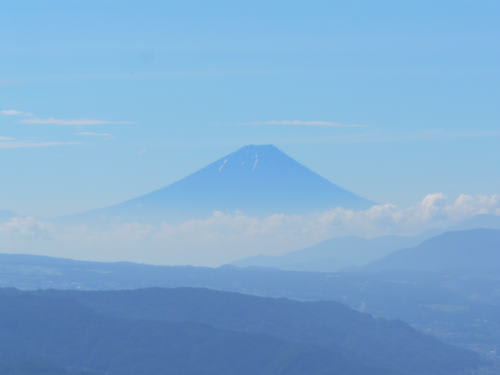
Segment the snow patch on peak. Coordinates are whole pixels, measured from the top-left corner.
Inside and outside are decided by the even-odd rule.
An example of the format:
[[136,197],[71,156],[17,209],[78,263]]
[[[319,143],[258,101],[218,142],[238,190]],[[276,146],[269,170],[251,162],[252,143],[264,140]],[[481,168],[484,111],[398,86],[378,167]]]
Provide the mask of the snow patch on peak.
[[260,160],[259,157],[258,153],[257,155],[256,153],[255,158],[252,168],[252,170],[253,172],[256,168]]
[[228,161],[228,159],[225,159],[219,167],[218,170],[220,173],[223,170],[226,165]]

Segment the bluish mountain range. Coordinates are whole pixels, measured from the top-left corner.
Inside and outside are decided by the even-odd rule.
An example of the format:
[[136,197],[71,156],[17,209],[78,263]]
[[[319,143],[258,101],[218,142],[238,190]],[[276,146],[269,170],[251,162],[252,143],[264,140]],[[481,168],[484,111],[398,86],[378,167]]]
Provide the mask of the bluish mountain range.
[[397,251],[367,266],[367,270],[408,270],[431,271],[466,271],[473,270],[483,272],[496,271],[500,270],[500,230],[492,229],[472,229],[474,230],[448,232],[427,240],[417,246]]
[[[306,248],[275,256],[269,255],[259,255],[245,258],[235,261],[233,265],[243,267],[262,267],[296,271],[336,272],[346,270],[351,270],[377,261],[399,250],[416,247],[424,241],[445,233],[443,229],[434,229],[414,236],[386,236],[374,238],[364,238],[351,236],[347,237],[338,237],[330,239]],[[463,235],[469,239],[470,235],[477,244],[481,244],[481,239],[473,229],[500,229],[500,216],[483,214],[470,217],[446,230],[453,232],[462,231],[470,231]]]
[[232,263],[233,265],[241,267],[265,267],[296,271],[335,272],[349,269],[366,265],[386,256],[395,251],[400,249],[418,245],[426,237],[422,236],[387,236],[370,239],[352,236],[346,237],[333,238],[307,248],[286,253],[278,256],[264,255],[260,255],[241,259]]

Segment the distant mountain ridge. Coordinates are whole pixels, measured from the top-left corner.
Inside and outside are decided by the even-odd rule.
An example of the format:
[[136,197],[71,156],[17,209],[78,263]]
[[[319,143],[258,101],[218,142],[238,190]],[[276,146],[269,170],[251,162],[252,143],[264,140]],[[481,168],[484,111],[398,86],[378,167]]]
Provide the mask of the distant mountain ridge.
[[373,203],[336,185],[302,165],[272,145],[248,145],[216,161],[196,172],[170,185],[137,198],[109,207],[89,212],[78,217],[106,218],[110,217],[139,220],[158,219],[186,219],[210,216],[216,210],[230,213],[239,212],[250,215],[267,215],[279,213],[292,214],[301,214],[326,210],[337,207],[359,210],[370,207]]
[[481,214],[470,217],[446,229],[436,229],[412,236],[386,236],[371,238],[365,238],[353,236],[335,237],[306,248],[289,252],[279,255],[259,255],[243,258],[233,262],[231,264],[240,267],[263,267],[294,271],[329,272],[335,272],[349,270],[353,270],[357,267],[362,267],[381,259],[392,253],[403,249],[416,247],[424,241],[448,232],[469,231],[476,229],[500,229],[500,216],[494,215]]
[[351,236],[349,237],[341,237],[328,240],[304,249],[290,252],[277,256],[270,256],[262,255],[246,258],[233,262],[233,265],[241,267],[267,267],[295,271],[328,272],[336,272],[357,267],[366,265],[387,255],[394,251],[419,244],[424,237],[418,236],[387,236],[370,239]]
[[454,231],[445,233],[425,241],[417,246],[397,251],[367,266],[366,270],[406,270],[435,271],[468,270],[485,271],[500,270],[500,230],[494,229],[472,229],[474,230]]

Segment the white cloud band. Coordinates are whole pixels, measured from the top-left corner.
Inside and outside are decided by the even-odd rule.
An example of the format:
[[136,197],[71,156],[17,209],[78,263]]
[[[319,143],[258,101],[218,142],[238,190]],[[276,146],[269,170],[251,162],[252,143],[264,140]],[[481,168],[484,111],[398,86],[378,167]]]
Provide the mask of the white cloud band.
[[461,195],[452,201],[440,193],[428,195],[418,203],[410,207],[401,208],[391,204],[382,204],[363,211],[352,211],[340,208],[313,215],[291,215],[277,214],[262,218],[251,217],[246,215],[217,212],[207,219],[190,220],[179,224],[150,224],[138,222],[122,223],[107,228],[82,225],[62,226],[47,221],[20,217],[14,218],[0,225],[0,239],[10,251],[25,252],[35,252],[42,248],[51,249],[47,255],[104,260],[126,260],[140,262],[166,264],[217,265],[244,257],[259,254],[276,254],[305,247],[335,236],[357,235],[367,237],[395,234],[414,234],[437,228],[446,228],[477,214],[491,214],[500,215],[500,195]]

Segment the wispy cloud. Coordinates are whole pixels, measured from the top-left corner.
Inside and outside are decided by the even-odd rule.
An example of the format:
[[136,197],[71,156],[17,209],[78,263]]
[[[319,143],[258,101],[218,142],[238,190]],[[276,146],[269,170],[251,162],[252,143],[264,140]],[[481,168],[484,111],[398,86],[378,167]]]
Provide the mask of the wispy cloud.
[[0,142],[0,149],[9,149],[32,148],[39,148],[50,147],[61,146],[76,145],[81,143],[75,142],[31,142],[16,141],[12,142]]
[[7,116],[24,116],[31,115],[28,113],[23,111],[12,109],[6,109],[4,110],[0,110],[0,114]]
[[33,118],[25,119],[21,120],[21,123],[28,124],[50,125],[73,126],[80,126],[103,125],[128,125],[133,123],[126,121],[114,121],[94,119],[69,119],[55,118],[51,117],[49,118]]
[[[72,126],[77,127],[97,125],[122,125],[133,124],[128,121],[115,121],[96,119],[73,119],[50,117],[46,118],[38,117],[31,113],[15,109],[0,109],[0,115],[16,117],[18,122],[23,124],[44,125],[49,125]],[[38,148],[75,145],[81,144],[81,142],[63,141],[50,141],[28,140],[20,140],[10,137],[4,136],[0,136],[0,149]],[[111,137],[111,133],[82,131],[76,135],[91,137]]]
[[268,121],[258,121],[246,123],[246,125],[263,126],[293,126],[316,127],[320,127],[343,128],[355,128],[366,127],[366,125],[354,124],[346,124],[330,121],[303,120],[272,120]]
[[0,114],[6,116],[19,116],[23,118],[19,122],[24,124],[47,125],[74,126],[110,125],[128,125],[133,123],[129,121],[117,121],[98,119],[81,118],[73,119],[53,117],[39,117],[29,112],[13,109],[4,109],[0,110]]
[[17,140],[11,137],[0,137],[0,149],[9,149],[32,148],[40,148],[47,147],[64,146],[80,144],[79,142],[72,142],[50,141],[27,141]]
[[79,132],[76,134],[82,136],[99,137],[110,137],[113,135],[109,133],[90,132]]

